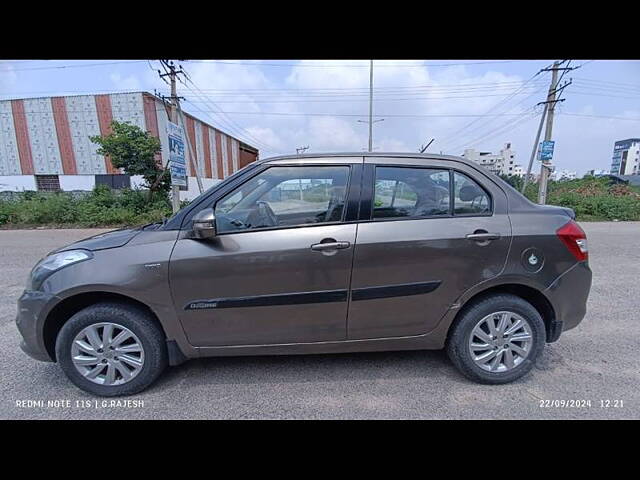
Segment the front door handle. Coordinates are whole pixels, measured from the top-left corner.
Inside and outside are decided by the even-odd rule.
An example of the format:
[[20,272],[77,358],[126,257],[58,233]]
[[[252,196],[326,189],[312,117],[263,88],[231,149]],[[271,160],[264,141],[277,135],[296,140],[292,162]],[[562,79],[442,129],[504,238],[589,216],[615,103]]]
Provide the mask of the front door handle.
[[501,235],[498,233],[488,233],[484,232],[486,233],[475,233],[466,235],[466,239],[474,241],[482,242],[487,241],[500,239]]
[[311,245],[311,250],[316,251],[323,251],[332,250],[345,249],[350,247],[350,242],[344,241],[336,241],[334,242],[320,243]]

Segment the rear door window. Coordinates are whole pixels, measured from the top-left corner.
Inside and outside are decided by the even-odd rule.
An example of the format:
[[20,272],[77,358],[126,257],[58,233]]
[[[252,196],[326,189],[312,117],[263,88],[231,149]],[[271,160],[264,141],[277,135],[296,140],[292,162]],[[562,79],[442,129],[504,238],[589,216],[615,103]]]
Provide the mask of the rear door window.
[[450,194],[449,170],[424,168],[396,167],[376,167],[375,187],[373,213],[373,219],[396,218],[417,218],[450,215]]
[[491,198],[488,193],[473,180],[466,175],[456,171],[453,175],[454,193],[454,215],[479,215],[490,214],[492,210]]

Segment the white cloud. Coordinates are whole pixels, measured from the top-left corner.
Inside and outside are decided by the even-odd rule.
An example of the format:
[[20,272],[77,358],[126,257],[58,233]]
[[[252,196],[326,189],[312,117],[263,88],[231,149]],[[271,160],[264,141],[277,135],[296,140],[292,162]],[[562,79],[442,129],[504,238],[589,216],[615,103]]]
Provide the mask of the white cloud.
[[364,135],[357,133],[352,122],[336,117],[313,117],[308,123],[308,139],[307,144],[311,145],[310,151],[336,151],[338,150],[359,151],[364,141]]
[[267,127],[251,126],[246,129],[252,136],[265,143],[274,147],[275,148],[285,150],[286,148],[285,144],[281,138],[270,128]]
[[[185,63],[185,67],[202,92],[181,91],[192,103],[185,107],[198,116],[206,115],[214,125],[259,147],[263,157],[285,153],[294,153],[296,148],[309,145],[309,152],[362,151],[368,144],[368,125],[357,120],[368,120],[369,61],[344,61],[301,61],[291,68],[210,62]],[[374,116],[386,119],[373,125],[375,151],[418,151],[420,146],[435,138],[428,151],[460,154],[467,147],[496,152],[509,141],[518,154],[516,161],[526,167],[531,151],[539,117],[519,116],[544,98],[549,79],[542,74],[523,87],[526,78],[491,70],[479,74],[465,66],[440,67],[416,66],[409,68],[397,60],[375,62],[374,73]],[[559,167],[584,171],[609,164],[613,140],[638,135],[638,122],[563,116],[559,114],[555,123],[556,157]],[[598,114],[599,110],[591,106],[567,110],[588,114]],[[228,112],[251,112],[255,114],[213,114],[218,109]],[[524,94],[508,97],[521,87]],[[638,112],[629,112],[628,117],[639,118]],[[489,112],[498,116],[478,117]],[[289,115],[265,115],[276,112]]]
[[110,75],[110,79],[118,90],[140,90],[141,86],[140,82],[136,76],[131,75],[124,77],[118,73],[113,73]]

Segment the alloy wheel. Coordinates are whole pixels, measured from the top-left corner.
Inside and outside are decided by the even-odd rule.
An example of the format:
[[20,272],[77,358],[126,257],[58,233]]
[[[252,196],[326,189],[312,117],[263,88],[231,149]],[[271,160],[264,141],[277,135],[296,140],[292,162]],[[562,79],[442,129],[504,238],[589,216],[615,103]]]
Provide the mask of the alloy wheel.
[[472,330],[468,343],[469,351],[475,364],[484,370],[492,373],[509,371],[515,368],[527,358],[533,346],[533,336],[531,327],[525,318],[516,313],[508,311],[499,311],[490,314],[481,319]]
[[75,337],[71,347],[72,362],[79,373],[88,380],[94,383],[107,386],[124,384],[130,381],[138,375],[144,366],[144,349],[140,340],[132,331],[121,325],[108,322],[91,324],[82,330]]

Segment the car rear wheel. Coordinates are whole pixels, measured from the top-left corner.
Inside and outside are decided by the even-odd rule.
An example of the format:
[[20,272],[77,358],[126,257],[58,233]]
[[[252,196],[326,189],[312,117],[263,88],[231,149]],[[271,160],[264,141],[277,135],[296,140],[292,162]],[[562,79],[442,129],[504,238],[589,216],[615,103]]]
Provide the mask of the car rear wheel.
[[492,384],[501,384],[513,381],[527,374],[532,368],[543,349],[545,341],[545,329],[543,320],[538,311],[529,303],[517,296],[506,294],[499,294],[487,297],[465,309],[454,325],[447,341],[447,352],[452,362],[466,377],[479,383]]
[[165,339],[161,330],[147,312],[133,306],[119,303],[100,303],[86,308],[72,316],[59,332],[56,343],[56,357],[66,375],[76,386],[90,393],[102,396],[115,396],[130,395],[140,392],[154,382],[167,365],[167,356]]

